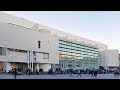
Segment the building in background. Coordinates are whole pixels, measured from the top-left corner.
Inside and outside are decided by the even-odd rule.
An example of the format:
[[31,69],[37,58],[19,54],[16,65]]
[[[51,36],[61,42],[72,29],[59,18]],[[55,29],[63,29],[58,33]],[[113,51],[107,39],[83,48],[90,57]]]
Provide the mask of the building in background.
[[120,53],[119,55],[119,67],[120,65]]
[[105,50],[101,52],[101,59],[103,64],[102,65],[110,68],[114,68],[119,66],[119,51],[117,50]]
[[[0,39],[1,37],[0,44],[0,68],[5,67],[3,68],[8,70],[13,67],[17,67],[19,66],[24,68],[28,67],[32,69],[41,68],[43,68],[45,72],[46,71],[50,68],[54,68],[59,67],[63,69],[67,69],[74,68],[72,69],[91,68],[97,68],[100,66],[116,67],[118,66],[116,57],[112,57],[112,59],[110,59],[110,54],[107,53],[108,47],[107,45],[94,41],[87,39],[71,34],[61,31],[55,29],[47,26],[42,25],[38,23],[21,18],[1,12],[0,13]],[[114,62],[115,60],[115,63],[111,64],[108,63],[109,59]],[[116,50],[114,54],[114,55],[118,55]]]

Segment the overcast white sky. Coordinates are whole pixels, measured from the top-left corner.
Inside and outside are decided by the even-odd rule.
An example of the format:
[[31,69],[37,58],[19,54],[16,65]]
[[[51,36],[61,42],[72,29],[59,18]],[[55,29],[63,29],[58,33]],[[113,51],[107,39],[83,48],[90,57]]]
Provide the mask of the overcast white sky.
[[82,37],[106,44],[107,44],[109,49],[118,49],[120,53],[120,11],[4,11],[7,13],[17,16],[25,18],[39,23],[47,26],[55,28],[59,30],[67,32]]

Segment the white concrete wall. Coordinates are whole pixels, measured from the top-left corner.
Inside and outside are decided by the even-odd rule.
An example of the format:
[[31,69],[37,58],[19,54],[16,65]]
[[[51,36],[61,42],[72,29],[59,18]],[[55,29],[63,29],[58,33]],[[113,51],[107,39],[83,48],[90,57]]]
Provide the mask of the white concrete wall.
[[[36,53],[36,61],[40,63],[50,63],[49,60],[51,59],[47,58],[49,59],[44,59],[43,57],[43,53]],[[52,58],[53,58],[53,57],[52,56]]]
[[106,50],[102,52],[101,53],[101,58],[103,63],[104,61],[104,65],[108,67],[114,67],[119,66],[119,59],[118,55],[119,51],[117,50]]
[[43,61],[43,53],[36,53],[36,61],[41,62]]
[[13,62],[23,62],[27,63],[27,59],[25,58],[18,57],[10,56],[4,56],[0,55],[0,61],[4,61]]
[[[14,25],[0,22],[0,47],[4,47],[16,49],[26,50],[30,50],[34,51],[41,52],[49,53],[50,57],[49,60],[43,60],[46,61],[42,63],[49,63],[49,62],[53,63],[57,63],[59,60],[60,59],[56,57],[59,52],[58,49],[59,49],[58,45],[58,40],[57,36],[54,36],[54,37],[48,32],[44,32],[42,29],[40,32],[34,31],[30,29]],[[13,55],[9,57],[13,58],[17,57],[15,56],[19,57],[19,55],[22,55],[24,56],[22,57],[26,57],[23,53],[11,52],[11,54],[9,55]],[[38,48],[38,41],[41,41],[41,48]],[[11,59],[8,59],[9,56],[5,57],[3,57],[9,60]],[[56,60],[56,62],[53,61]],[[20,60],[19,58],[18,61]],[[56,47],[55,45],[56,45],[57,45]],[[22,56],[20,56],[21,58]]]
[[51,64],[40,64],[40,68],[44,69],[43,70],[43,71],[47,71],[51,68]]
[[8,56],[19,58],[23,59],[27,59],[27,53],[19,52],[9,51],[8,54]]
[[22,26],[26,27],[30,27],[30,28],[34,26],[36,24],[33,22],[31,22],[23,18],[19,18],[15,16],[2,12],[0,12],[0,21],[3,22],[16,24]]
[[55,64],[59,64],[59,59],[58,61],[59,57],[59,40],[57,36],[55,35],[53,35],[53,38],[52,36],[50,40],[52,41],[49,41],[50,47],[51,45],[50,49],[49,60],[50,58],[50,63]]
[[105,60],[106,62],[105,56],[105,52],[103,50],[100,54],[101,58],[101,62],[102,66],[106,66],[105,63],[106,63]]
[[[0,46],[2,47],[6,47],[20,49],[27,50],[31,50],[31,49],[35,51],[45,52],[49,52],[48,39],[49,41],[50,34],[46,33],[42,33],[34,31],[31,30],[26,28],[20,27],[15,25],[2,23],[0,21],[0,38],[3,38],[1,39],[0,40]],[[38,48],[38,41],[41,41],[41,48]]]

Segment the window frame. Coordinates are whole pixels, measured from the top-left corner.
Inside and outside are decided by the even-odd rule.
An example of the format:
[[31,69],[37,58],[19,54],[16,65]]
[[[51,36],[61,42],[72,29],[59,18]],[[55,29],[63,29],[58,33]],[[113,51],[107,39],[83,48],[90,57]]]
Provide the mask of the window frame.
[[[49,59],[49,53],[43,53],[43,59],[48,59]],[[45,54],[47,54],[47,58],[45,56]]]
[[41,41],[38,41],[38,48],[41,48]]

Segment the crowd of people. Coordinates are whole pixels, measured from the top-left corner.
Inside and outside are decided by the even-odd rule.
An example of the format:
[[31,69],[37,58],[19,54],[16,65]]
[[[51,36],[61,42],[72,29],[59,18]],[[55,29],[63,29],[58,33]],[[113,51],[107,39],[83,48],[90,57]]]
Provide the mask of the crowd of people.
[[32,75],[37,74],[35,75],[43,74],[43,69],[38,69],[40,70],[37,69],[32,71],[32,69],[27,68],[22,70],[21,68],[14,68],[12,69],[7,72],[5,72],[7,71],[2,69],[0,70],[1,76],[4,72],[4,74],[8,73],[6,74],[15,74],[15,71],[17,75],[21,75],[25,74],[28,75]]
[[[46,73],[51,75],[64,74],[62,75],[66,74],[70,74],[68,75],[73,76],[75,74],[78,76],[76,77],[80,77],[85,74],[91,74],[91,76],[96,77],[97,77],[97,74],[110,74],[111,73],[115,75],[113,76],[119,76],[120,72],[120,68],[119,67],[113,70],[109,69],[104,69],[104,67],[99,67],[98,69],[92,68],[93,69],[86,68],[88,69],[74,69],[76,70],[72,69],[68,69],[64,70],[66,69],[62,70],[61,68],[50,68]],[[19,74],[24,75],[22,74],[31,75],[37,75],[44,74],[43,69],[40,68],[39,70],[37,69],[32,71],[32,70],[28,68],[24,70],[21,70],[21,68],[15,68],[11,70],[8,71],[10,72],[6,72],[6,70],[3,71],[3,69],[0,70],[1,75],[4,73],[6,73],[14,75],[16,79],[16,75],[21,75]]]
[[86,74],[91,74],[91,76],[96,77],[97,77],[98,74],[114,74],[114,76],[119,76],[120,74],[120,68],[119,67],[114,69],[115,70],[109,69],[105,69],[105,68],[100,66],[98,69],[92,68],[93,69],[86,68],[88,69],[74,69],[76,70],[72,69],[69,69],[63,70],[60,68],[54,68],[56,69],[53,68],[49,69],[48,74],[54,75],[55,74],[70,74],[68,75],[73,76],[75,74],[77,74],[77,78],[78,76],[82,77],[80,76]]

